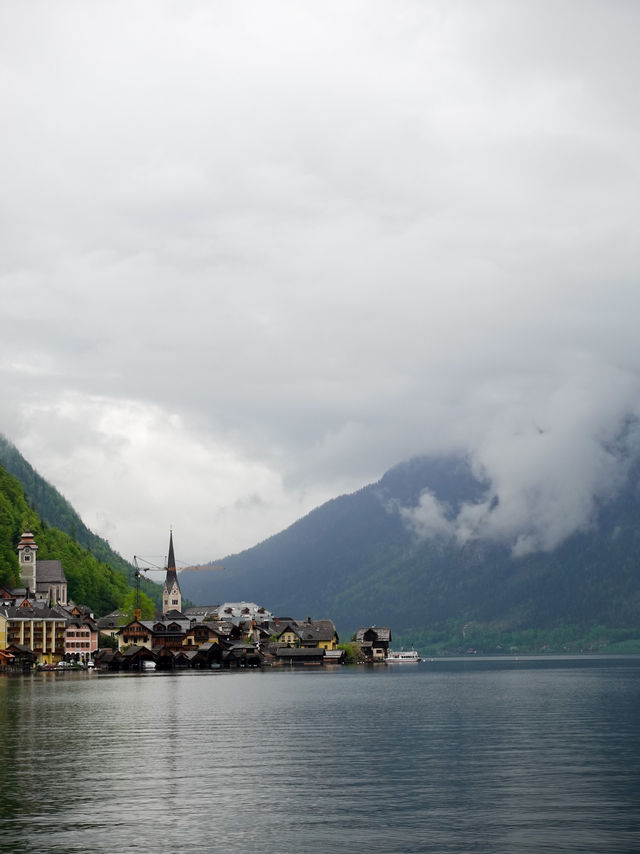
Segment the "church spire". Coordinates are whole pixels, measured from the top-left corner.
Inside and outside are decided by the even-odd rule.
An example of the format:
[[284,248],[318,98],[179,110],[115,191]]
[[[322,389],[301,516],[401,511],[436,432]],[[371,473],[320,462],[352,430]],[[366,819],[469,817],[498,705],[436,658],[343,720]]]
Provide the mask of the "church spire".
[[163,589],[163,613],[166,614],[171,611],[181,611],[182,604],[180,588],[176,568],[172,533],[172,529],[170,533],[169,550],[168,555],[166,577]]
[[174,551],[172,535],[172,529],[170,529],[170,537],[168,558],[167,567],[168,572],[172,570],[175,572],[176,568],[175,563]]

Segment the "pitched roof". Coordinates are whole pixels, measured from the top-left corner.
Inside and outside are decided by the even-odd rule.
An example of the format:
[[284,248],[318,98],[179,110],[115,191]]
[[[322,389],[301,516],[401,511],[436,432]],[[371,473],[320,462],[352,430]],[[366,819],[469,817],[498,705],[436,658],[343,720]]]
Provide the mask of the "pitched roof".
[[47,607],[28,607],[9,606],[5,605],[0,608],[6,618],[16,620],[14,619],[34,620],[53,619],[62,622],[66,621],[65,617],[55,610]]
[[66,578],[60,560],[38,560],[36,566],[36,577],[37,585],[55,583],[66,583]]
[[302,622],[296,622],[297,632],[302,641],[332,641],[337,634],[333,620],[324,619],[326,620],[317,620],[313,621],[309,620]]
[[180,590],[175,563],[174,550],[172,535],[172,530],[170,536],[169,548],[167,564],[167,571],[164,586],[164,592],[170,592],[174,585],[177,585],[179,591]]
[[324,657],[324,650],[316,648],[299,648],[279,647],[276,651],[276,656],[280,658],[309,659]]
[[[382,627],[370,626],[372,627],[358,628],[356,636],[356,641],[360,643],[366,642],[368,639],[370,643],[372,640],[382,641],[391,641],[391,631],[389,627]],[[369,638],[364,637],[369,633]]]

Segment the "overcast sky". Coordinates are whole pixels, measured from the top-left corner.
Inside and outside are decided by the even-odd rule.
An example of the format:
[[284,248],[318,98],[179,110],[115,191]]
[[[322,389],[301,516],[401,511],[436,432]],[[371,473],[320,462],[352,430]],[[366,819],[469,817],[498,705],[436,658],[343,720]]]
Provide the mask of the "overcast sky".
[[[495,521],[519,542],[548,546],[588,519],[592,494],[613,472],[602,446],[639,402],[640,4],[631,0],[498,0],[289,2],[0,0],[1,246],[0,430],[123,556],[164,554],[171,524],[179,561],[199,562],[249,547],[330,498],[378,479],[388,467],[418,453],[463,450],[492,477],[503,515]],[[538,511],[538,532],[519,528]]]

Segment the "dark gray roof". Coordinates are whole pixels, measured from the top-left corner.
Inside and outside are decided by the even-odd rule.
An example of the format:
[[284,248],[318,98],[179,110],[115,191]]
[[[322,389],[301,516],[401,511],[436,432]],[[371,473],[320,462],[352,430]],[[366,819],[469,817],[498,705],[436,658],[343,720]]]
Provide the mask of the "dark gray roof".
[[66,583],[66,578],[60,560],[38,560],[36,564],[36,577],[37,585],[55,583]]
[[297,632],[302,641],[331,641],[337,634],[333,621],[327,619],[323,620],[307,621],[297,623]]
[[280,622],[276,627],[276,635],[279,636],[286,631],[293,631],[294,634],[298,634],[298,627],[296,621],[291,620],[286,622]]
[[115,658],[122,658],[121,654],[117,651],[112,650],[105,648],[97,650],[93,658],[100,663],[107,663],[111,662]]
[[384,627],[370,626],[372,627],[358,628],[356,638],[357,642],[362,643],[365,641],[365,636],[367,633],[371,633],[371,639],[374,640],[387,642],[391,640],[391,631],[389,627]]
[[120,625],[120,621],[124,615],[123,613],[117,610],[98,618],[97,622],[99,629],[110,628],[115,628]]
[[59,613],[53,609],[46,607],[29,607],[29,608],[13,606],[2,606],[0,609],[8,619],[23,619],[27,620],[50,619],[54,619],[60,621],[65,621],[65,618]]
[[133,657],[139,654],[150,654],[153,658],[153,653],[147,648],[143,646],[132,645],[127,649],[121,653],[122,656],[128,658]]
[[209,615],[216,613],[218,606],[198,606],[196,607],[189,607],[184,609],[183,614],[190,618],[194,618],[194,617],[203,619]]
[[10,654],[15,651],[16,655],[14,657],[19,659],[28,659],[34,662],[37,658],[37,655],[35,651],[31,650],[28,646],[20,644],[11,643],[7,645],[6,651]]
[[[165,620],[147,621],[139,621],[143,624],[151,629],[155,634],[168,634],[185,633],[191,628],[191,624],[190,620],[182,618],[169,618],[165,615]],[[171,629],[170,626],[176,626]]]
[[[42,596],[38,596],[34,590],[22,587],[23,588],[12,588],[12,598],[14,598],[18,601],[22,601],[28,598],[33,607],[39,607],[42,605],[48,606],[49,602],[48,595]],[[48,594],[48,587],[45,592]]]
[[279,647],[276,651],[276,656],[280,658],[290,658],[301,659],[320,658],[324,657],[324,650],[316,648],[297,648]]
[[119,628],[119,619],[110,614],[106,616],[98,619],[97,624],[99,629],[114,628]]

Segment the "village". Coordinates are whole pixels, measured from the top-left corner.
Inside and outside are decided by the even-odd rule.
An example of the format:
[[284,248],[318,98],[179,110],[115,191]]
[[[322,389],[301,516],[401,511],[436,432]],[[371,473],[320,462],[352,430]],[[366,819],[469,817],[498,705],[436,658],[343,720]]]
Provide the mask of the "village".
[[[162,609],[152,620],[142,619],[139,607],[130,620],[117,611],[97,619],[88,607],[69,600],[63,567],[59,560],[37,560],[37,546],[33,532],[26,530],[17,546],[22,587],[0,590],[0,671],[21,672],[34,670],[99,669],[109,671],[130,670],[217,669],[275,667],[318,667],[344,664],[348,659],[332,620],[275,616],[263,606],[247,602],[227,602],[219,605],[182,607],[182,598],[174,554],[173,533],[170,533],[166,573],[162,593]],[[358,629],[355,637],[356,661],[363,663],[382,663],[388,659],[391,630],[387,627],[366,626]]]

